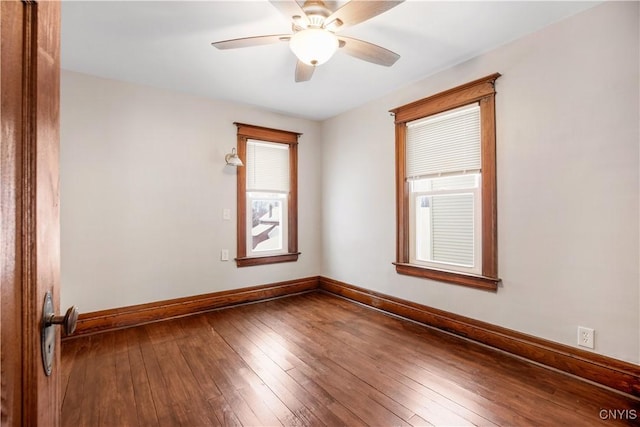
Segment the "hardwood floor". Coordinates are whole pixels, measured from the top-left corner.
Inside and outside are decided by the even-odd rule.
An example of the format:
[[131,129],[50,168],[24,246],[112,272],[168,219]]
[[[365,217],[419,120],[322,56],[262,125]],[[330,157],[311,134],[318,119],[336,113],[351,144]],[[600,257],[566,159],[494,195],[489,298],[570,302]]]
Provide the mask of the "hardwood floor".
[[62,345],[63,426],[95,426],[324,425],[420,425],[537,426],[640,425],[640,402],[453,336],[393,317],[325,293],[315,292],[112,332],[66,340]]

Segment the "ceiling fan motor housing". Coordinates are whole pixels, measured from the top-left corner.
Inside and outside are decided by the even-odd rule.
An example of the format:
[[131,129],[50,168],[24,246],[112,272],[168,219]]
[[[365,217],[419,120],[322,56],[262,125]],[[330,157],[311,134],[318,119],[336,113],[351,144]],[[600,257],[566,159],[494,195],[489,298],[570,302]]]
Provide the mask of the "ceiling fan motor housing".
[[307,0],[302,7],[303,10],[307,16],[310,24],[309,26],[312,27],[322,28],[326,18],[331,15],[332,12],[326,6],[323,1],[317,0]]

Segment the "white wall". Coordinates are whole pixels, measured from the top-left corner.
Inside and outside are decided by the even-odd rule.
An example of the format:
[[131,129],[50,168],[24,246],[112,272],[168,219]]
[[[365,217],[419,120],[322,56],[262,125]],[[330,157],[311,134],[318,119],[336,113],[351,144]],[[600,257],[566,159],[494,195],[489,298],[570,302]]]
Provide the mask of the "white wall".
[[[318,275],[321,257],[320,232],[320,125],[315,122],[264,112],[251,107],[199,98],[162,90],[103,79],[63,70],[61,84],[61,243],[62,306],[78,305],[82,313],[86,312]],[[220,250],[228,247],[233,258],[236,251],[236,170],[225,165],[224,157],[236,144],[236,128],[232,122],[241,122],[303,133],[299,141],[299,248],[302,254],[296,263],[237,268],[234,261],[220,262]],[[222,208],[231,208],[232,221],[222,221]]]
[[[201,98],[64,71],[61,84],[61,212],[62,306],[77,305],[86,312],[323,274],[328,277],[574,346],[578,324],[596,329],[596,352],[639,364],[640,358],[639,60],[639,5],[635,2],[608,2],[363,106],[321,124],[262,111],[252,107]],[[504,74],[497,82],[499,269],[503,284],[496,294],[396,274],[392,264],[395,253],[394,127],[388,110],[494,72]],[[302,254],[298,262],[238,269],[233,261],[219,262],[220,249],[227,248],[235,255],[235,171],[224,165],[224,156],[235,144],[235,121],[301,132],[299,156],[299,244]],[[222,208],[232,208],[232,221],[222,221]]]
[[[322,274],[331,278],[570,345],[575,345],[578,324],[596,329],[596,352],[628,361],[640,363],[639,190],[639,6],[637,2],[609,2],[416,83],[376,101],[323,123],[323,257]],[[497,82],[497,117],[499,272],[504,282],[497,294],[395,274],[392,262],[395,258],[394,128],[387,110],[495,72],[504,74]]]

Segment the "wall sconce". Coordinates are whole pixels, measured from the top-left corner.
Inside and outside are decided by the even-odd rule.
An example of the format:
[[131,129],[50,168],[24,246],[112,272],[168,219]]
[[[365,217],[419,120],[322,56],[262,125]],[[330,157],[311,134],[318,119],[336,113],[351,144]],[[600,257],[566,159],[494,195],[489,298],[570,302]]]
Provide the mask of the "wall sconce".
[[243,163],[236,153],[236,150],[237,149],[233,148],[231,153],[225,155],[225,160],[227,165],[238,167],[239,166],[244,166]]

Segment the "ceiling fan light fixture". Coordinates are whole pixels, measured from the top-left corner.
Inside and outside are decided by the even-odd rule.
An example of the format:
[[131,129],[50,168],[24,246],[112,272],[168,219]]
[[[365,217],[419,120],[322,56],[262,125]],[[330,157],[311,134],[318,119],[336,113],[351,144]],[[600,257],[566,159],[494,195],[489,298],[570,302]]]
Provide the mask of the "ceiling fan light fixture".
[[310,28],[299,31],[293,35],[289,43],[291,49],[299,60],[308,65],[316,66],[327,62],[333,55],[338,48],[338,40],[332,32],[318,28]]

